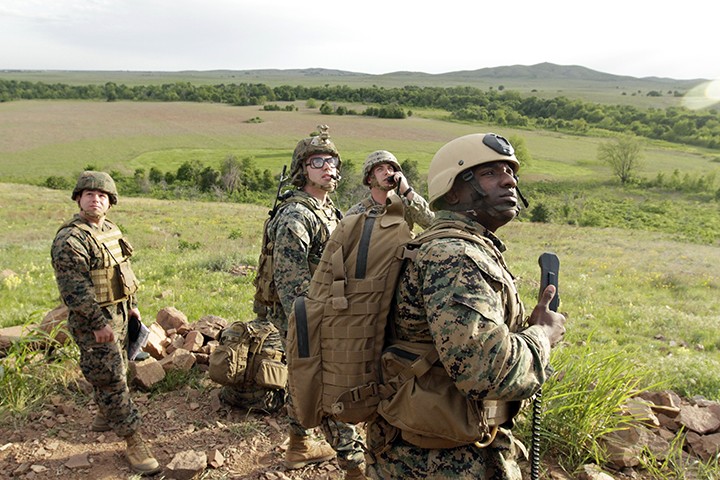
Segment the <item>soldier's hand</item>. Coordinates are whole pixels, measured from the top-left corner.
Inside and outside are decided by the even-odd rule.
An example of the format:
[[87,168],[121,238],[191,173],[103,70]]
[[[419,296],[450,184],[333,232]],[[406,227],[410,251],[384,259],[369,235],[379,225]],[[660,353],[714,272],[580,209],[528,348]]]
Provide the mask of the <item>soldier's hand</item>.
[[105,325],[102,329],[93,331],[97,343],[107,343],[114,342],[115,338],[114,333],[110,325]]
[[550,310],[549,305],[555,295],[556,291],[554,285],[550,285],[544,290],[538,303],[533,310],[529,319],[529,324],[541,326],[544,330],[549,339],[552,346],[556,345],[563,337],[566,331],[565,327],[566,319],[564,315]]
[[131,309],[130,309],[128,314],[130,318],[131,317],[135,317],[140,321],[142,321],[140,312],[138,308],[136,307]]
[[394,175],[395,182],[398,187],[398,194],[402,195],[401,194],[407,191],[410,187],[409,183],[406,178],[402,172],[395,172]]

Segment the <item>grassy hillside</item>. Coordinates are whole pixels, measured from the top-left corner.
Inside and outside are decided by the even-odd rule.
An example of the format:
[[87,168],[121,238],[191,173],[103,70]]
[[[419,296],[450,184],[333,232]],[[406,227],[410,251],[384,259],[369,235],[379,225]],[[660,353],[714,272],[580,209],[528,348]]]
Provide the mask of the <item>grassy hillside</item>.
[[[561,309],[568,317],[567,344],[562,348],[581,351],[586,348],[606,354],[620,351],[629,365],[653,367],[648,383],[662,380],[680,392],[717,398],[720,391],[720,342],[716,334],[720,326],[720,274],[716,268],[720,261],[720,247],[677,242],[668,235],[625,230],[514,222],[499,232],[508,245],[507,259],[518,279],[522,297],[531,308],[539,286],[537,257],[545,251],[555,251],[561,259]],[[252,275],[243,275],[245,265],[256,265],[266,208],[237,204],[170,201],[122,197],[110,215],[125,231],[138,252],[133,263],[143,286],[138,297],[147,322],[163,307],[172,305],[186,313],[192,322],[209,313],[231,319],[251,319]],[[59,302],[49,261],[49,245],[58,226],[76,211],[68,193],[24,185],[0,184],[0,198],[4,207],[0,210],[0,279],[0,327],[37,321]]]
[[[534,162],[523,168],[522,176],[533,179],[551,178],[584,179],[610,178],[610,169],[597,161],[597,146],[606,139],[532,130],[521,130],[489,125],[446,122],[441,112],[419,111],[412,117],[402,120],[350,116],[324,115],[299,103],[297,112],[263,111],[258,107],[236,107],[222,104],[70,101],[18,101],[0,104],[0,181],[21,182],[40,182],[49,175],[72,174],[91,164],[99,168],[132,174],[135,169],[152,167],[175,168],[185,161],[197,159],[217,167],[228,154],[256,157],[260,167],[279,172],[283,163],[288,163],[295,143],[322,123],[329,123],[331,134],[344,158],[360,164],[368,153],[379,148],[392,150],[400,160],[411,159],[418,161],[421,171],[425,172],[434,152],[446,142],[458,136],[479,131],[496,131],[506,136],[518,135],[524,139]],[[677,168],[693,176],[720,170],[720,164],[713,162],[715,152],[657,142],[648,142],[644,149],[646,165],[641,174],[649,179],[661,172],[670,173]],[[259,116],[261,123],[248,123]]]
[[[49,261],[49,246],[59,225],[76,211],[68,190],[50,190],[41,186],[49,175],[74,179],[86,165],[131,176],[136,169],[173,171],[184,162],[195,160],[216,167],[229,155],[254,158],[256,165],[278,173],[289,161],[294,144],[321,123],[327,123],[344,160],[360,165],[369,152],[381,148],[393,151],[400,160],[414,159],[424,175],[435,151],[447,141],[463,134],[490,131],[523,141],[532,157],[521,169],[521,187],[533,206],[548,206],[552,223],[530,223],[531,210],[499,232],[510,248],[505,255],[517,279],[525,306],[531,308],[539,286],[538,255],[549,250],[560,255],[561,309],[568,319],[567,341],[554,353],[553,364],[565,373],[559,381],[582,397],[588,385],[616,385],[613,371],[638,376],[641,387],[670,388],[685,396],[701,395],[720,401],[720,301],[720,214],[716,180],[710,190],[694,188],[697,179],[716,179],[720,168],[714,152],[657,142],[644,143],[645,166],[640,173],[648,182],[658,175],[676,176],[683,188],[660,190],[644,186],[622,187],[614,180],[608,167],[597,160],[597,150],[606,138],[448,122],[440,112],[422,111],[403,121],[351,116],[326,116],[298,103],[296,112],[264,112],[255,107],[235,107],[217,104],[39,101],[0,102],[0,327],[36,322],[60,302]],[[259,252],[262,224],[269,206],[131,197],[120,192],[120,201],[109,216],[118,223],[136,248],[134,267],[142,283],[138,299],[147,324],[162,307],[176,306],[193,322],[210,313],[231,320],[252,318],[253,270]],[[560,411],[567,407],[552,397],[552,382],[545,391],[548,408]],[[578,438],[591,439],[594,431],[578,430]],[[583,403],[570,408],[586,412]]]

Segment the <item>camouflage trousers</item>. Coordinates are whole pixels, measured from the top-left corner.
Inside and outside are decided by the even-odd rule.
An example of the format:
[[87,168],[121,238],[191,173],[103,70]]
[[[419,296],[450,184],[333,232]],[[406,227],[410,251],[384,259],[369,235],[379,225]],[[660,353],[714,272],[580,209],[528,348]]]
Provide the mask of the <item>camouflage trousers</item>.
[[259,387],[251,388],[245,388],[230,386],[223,386],[220,391],[219,396],[221,401],[231,406],[249,410],[261,410],[269,413],[273,413],[279,410],[285,405],[287,393],[285,389],[271,389]]
[[127,321],[126,306],[122,303],[108,307],[113,318],[113,328],[117,341],[113,343],[98,343],[94,341],[94,335],[90,332],[72,331],[73,336],[80,350],[80,357],[79,366],[84,377],[93,387],[93,394],[94,400],[101,414],[105,416],[110,426],[118,436],[125,437],[133,434],[139,429],[141,421],[140,413],[131,399],[127,382],[127,368],[128,364],[126,348],[127,342]]
[[363,440],[359,434],[355,426],[346,423],[333,420],[326,417],[321,423],[321,427],[327,441],[337,453],[337,458],[339,466],[344,470],[349,470],[359,466],[365,463],[365,452]]
[[448,449],[423,449],[412,445],[399,438],[399,431],[382,420],[382,418],[368,424],[368,444],[371,448],[382,447],[386,438],[393,438],[387,450],[373,456],[374,461],[368,464],[366,474],[371,478],[379,480],[390,479],[444,479],[522,480],[521,471],[516,461],[518,448],[510,430],[500,429],[493,443],[488,447],[482,449],[472,445]]

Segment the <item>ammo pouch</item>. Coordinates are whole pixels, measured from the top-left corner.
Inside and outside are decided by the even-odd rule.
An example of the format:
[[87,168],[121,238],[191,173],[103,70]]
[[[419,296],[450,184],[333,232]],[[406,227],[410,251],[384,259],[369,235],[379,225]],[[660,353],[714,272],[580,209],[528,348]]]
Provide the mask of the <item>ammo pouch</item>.
[[378,413],[390,424],[399,429],[403,440],[420,448],[433,449],[451,448],[471,444],[484,447],[492,443],[497,427],[511,419],[517,413],[519,402],[484,401],[480,402],[468,400],[466,396],[458,390],[442,365],[437,363],[438,355],[433,345],[425,344],[413,344],[402,342],[388,347],[382,354],[381,365],[384,382],[381,392],[383,398],[378,407]]
[[263,245],[258,262],[258,266],[254,283],[256,289],[255,296],[255,301],[261,305],[270,306],[279,303],[279,299],[273,276],[273,243],[268,241],[264,233]]
[[124,261],[115,267],[117,270],[120,284],[120,288],[122,292],[122,296],[126,298],[134,294],[138,290],[139,283],[128,261]]

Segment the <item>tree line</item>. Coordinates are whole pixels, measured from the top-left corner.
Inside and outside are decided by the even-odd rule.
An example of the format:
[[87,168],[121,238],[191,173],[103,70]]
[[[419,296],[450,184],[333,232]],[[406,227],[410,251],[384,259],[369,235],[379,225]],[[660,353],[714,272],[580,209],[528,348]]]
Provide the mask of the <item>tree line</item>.
[[[404,118],[412,113],[410,109],[427,108],[447,111],[449,118],[461,121],[485,122],[505,126],[585,133],[600,130],[635,134],[642,137],[720,150],[720,116],[717,109],[694,111],[683,107],[653,108],[645,110],[626,105],[606,105],[571,99],[561,96],[548,99],[525,95],[509,90],[484,90],[468,86],[446,87],[429,87],[411,86],[388,88],[375,86],[352,88],[348,86],[271,86],[251,83],[207,85],[195,85],[189,82],[177,82],[172,84],[131,86],[109,82],[103,85],[73,85],[11,80],[0,80],[0,102],[24,99],[82,99],[95,100],[215,102],[241,106],[264,105],[273,110],[272,102],[315,101],[322,102],[321,113],[331,115],[355,114],[377,116],[387,118]],[[333,106],[332,102],[356,103],[370,106],[360,113],[343,106]]]
[[[146,168],[138,168],[130,175],[114,170],[109,172],[122,195],[149,197],[163,199],[183,199],[253,203],[261,205],[271,205],[280,185],[280,175],[269,170],[258,168],[253,157],[238,158],[234,155],[227,155],[218,168],[205,164],[198,160],[187,160],[175,170],[162,170],[157,167]],[[368,194],[368,188],[362,184],[361,166],[356,165],[351,159],[345,159],[342,165],[342,179],[333,197],[338,207],[345,210]],[[407,180],[422,192],[426,189],[426,180],[420,176],[417,160],[406,159],[400,163]],[[53,175],[45,179],[43,186],[59,190],[70,190],[74,185],[74,178],[66,176]],[[291,188],[287,178],[283,178],[283,189]],[[96,165],[86,165],[83,170],[97,170]]]

